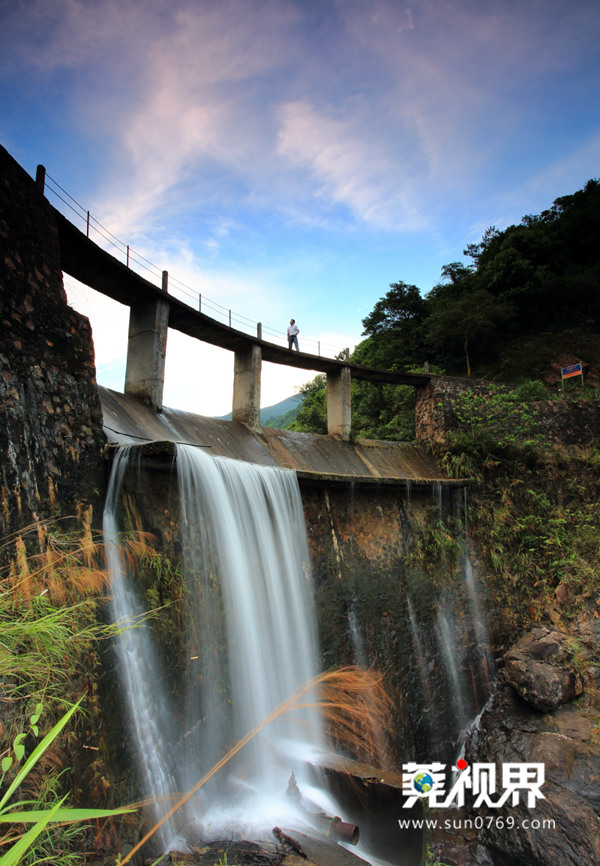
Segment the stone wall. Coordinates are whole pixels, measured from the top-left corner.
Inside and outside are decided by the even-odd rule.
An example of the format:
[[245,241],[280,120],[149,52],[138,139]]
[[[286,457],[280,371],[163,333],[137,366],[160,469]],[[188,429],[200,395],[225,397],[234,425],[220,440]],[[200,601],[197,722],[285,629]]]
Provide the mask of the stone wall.
[[[436,615],[444,609],[456,626],[454,651],[459,678],[465,683],[464,707],[468,715],[475,715],[488,697],[479,664],[468,603],[465,597],[460,563],[455,562],[459,541],[445,560],[443,551],[426,551],[441,520],[459,534],[464,491],[437,486],[411,488],[410,484],[382,490],[368,484],[331,484],[307,485],[300,482],[311,559],[323,669],[356,664],[383,672],[387,692],[393,702],[391,750],[392,764],[415,758],[426,761],[433,749],[438,756],[452,756],[459,732],[455,708],[448,687],[447,671],[436,644]],[[372,755],[372,764],[386,766],[385,757]]]
[[[443,444],[447,433],[457,428],[456,408],[462,395],[469,391],[480,397],[490,396],[510,390],[510,386],[477,380],[443,377],[433,377],[428,384],[416,389],[416,437],[418,441],[429,446]],[[600,401],[593,399],[579,399],[575,396],[564,399],[527,403],[535,419],[535,425],[531,432],[543,435],[548,441],[565,445],[579,445],[587,443],[600,435]],[[510,403],[505,411],[510,412]]]
[[72,515],[80,506],[95,505],[99,515],[104,486],[102,414],[96,387],[94,354],[89,321],[68,307],[62,279],[58,238],[53,211],[31,177],[0,146],[0,539],[44,517]]

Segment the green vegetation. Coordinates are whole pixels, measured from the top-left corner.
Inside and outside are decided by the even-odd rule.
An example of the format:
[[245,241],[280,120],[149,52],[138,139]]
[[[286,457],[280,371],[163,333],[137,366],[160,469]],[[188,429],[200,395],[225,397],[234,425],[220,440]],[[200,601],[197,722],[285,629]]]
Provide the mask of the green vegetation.
[[[363,322],[365,339],[355,348],[350,360],[364,365],[411,372],[423,371],[426,360],[431,373],[489,379],[493,381],[518,382],[526,375],[537,382],[538,399],[547,399],[542,382],[556,389],[561,364],[582,360],[587,364],[586,377],[592,386],[599,381],[600,351],[597,324],[600,313],[600,249],[596,240],[600,234],[600,180],[591,180],[577,193],[556,199],[552,207],[538,216],[525,216],[519,225],[500,231],[491,226],[478,244],[469,244],[464,252],[472,264],[453,262],[442,267],[441,280],[424,296],[416,286],[396,281]],[[413,396],[412,388],[352,383],[352,420],[354,436],[407,441],[414,437]],[[309,432],[326,432],[326,398],[324,377],[319,376],[300,389],[305,401],[290,429]]]
[[300,410],[300,405],[282,415],[271,418],[264,422],[262,426],[277,429],[287,429],[295,420]]
[[469,495],[469,534],[483,558],[490,588],[503,632],[509,635],[529,621],[575,615],[582,610],[594,608],[594,616],[600,615],[597,605],[600,593],[600,439],[583,446],[569,448],[553,444],[535,431],[537,406],[516,400],[514,391],[505,391],[484,400],[467,390],[455,407],[456,429],[449,433],[443,446],[439,446],[435,456],[451,477],[471,477],[475,482]]
[[[105,790],[102,763],[86,757],[81,744],[89,739],[98,710],[94,677],[99,641],[115,633],[115,629],[100,622],[97,607],[107,583],[102,546],[93,540],[89,515],[84,515],[82,531],[73,535],[59,532],[55,525],[35,525],[6,541],[1,547],[8,561],[0,576],[0,864],[45,862],[64,864],[82,860],[90,821],[118,813],[115,811],[67,808],[66,769],[74,770],[82,785],[80,774],[86,773],[88,789]],[[67,725],[84,700],[85,716],[80,710],[75,726]],[[38,553],[29,556],[26,547],[34,542]],[[32,825],[26,832],[21,829],[23,824]],[[70,765],[65,764],[67,751]]]
[[[78,855],[69,850],[82,834],[80,826],[73,829],[73,825],[80,825],[93,820],[102,819],[133,810],[129,809],[104,810],[98,809],[71,809],[63,806],[67,796],[57,797],[54,781],[46,788],[53,793],[54,802],[47,804],[39,797],[11,803],[13,796],[24,788],[27,778],[52,745],[79,706],[79,701],[65,713],[25,760],[25,747],[22,742],[30,732],[37,738],[39,730],[38,723],[43,710],[43,704],[39,703],[29,721],[29,731],[17,735],[13,743],[13,754],[3,758],[0,784],[4,783],[5,778],[16,760],[15,775],[0,799],[0,824],[8,825],[8,836],[4,836],[0,842],[3,847],[11,845],[0,857],[0,866],[12,866],[21,863],[41,861],[64,864],[81,859]],[[27,831],[20,832],[14,828],[23,825],[32,825]]]

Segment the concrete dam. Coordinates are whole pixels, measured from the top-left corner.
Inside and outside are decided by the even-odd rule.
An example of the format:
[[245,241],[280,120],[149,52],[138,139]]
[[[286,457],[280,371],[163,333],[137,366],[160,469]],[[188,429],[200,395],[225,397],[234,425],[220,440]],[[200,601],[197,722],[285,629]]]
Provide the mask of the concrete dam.
[[[118,662],[106,660],[103,714],[106,724],[107,776],[126,802],[144,794],[160,804],[189,781],[181,769],[191,762],[184,743],[194,742],[194,754],[210,740],[208,729],[221,728],[235,738],[246,708],[265,682],[243,692],[250,676],[267,668],[264,655],[245,672],[242,664],[265,642],[271,662],[287,657],[294,674],[284,680],[293,692],[302,677],[344,667],[379,671],[389,700],[387,731],[364,737],[364,748],[351,757],[360,797],[337,790],[331,776],[328,796],[339,795],[350,818],[365,808],[362,795],[385,799],[389,820],[384,835],[406,852],[405,865],[420,862],[420,839],[398,838],[402,762],[436,758],[453,762],[466,724],[483,708],[493,678],[482,599],[466,538],[466,484],[445,479],[423,445],[349,440],[349,390],[351,376],[395,382],[394,375],[345,363],[294,357],[294,362],[327,367],[333,435],[311,435],[261,428],[254,422],[259,361],[273,351],[261,341],[225,334],[239,356],[237,417],[248,420],[220,421],[159,406],[160,369],[146,390],[132,372],[125,395],[97,386],[90,323],[67,306],[62,282],[66,237],[74,237],[32,179],[0,149],[0,241],[5,274],[1,286],[0,403],[2,407],[0,513],[3,536],[16,535],[26,526],[85,516],[98,531],[103,513],[109,549],[116,538],[139,531],[151,539],[156,553],[143,566],[125,575],[117,555],[111,596],[124,598],[125,610],[155,611],[151,628],[136,630],[151,638],[151,646],[126,646],[122,652],[134,666],[123,676]],[[184,318],[171,298],[153,297],[154,310],[165,326]],[[161,717],[175,722],[176,767],[160,744],[169,741],[169,724],[145,747],[147,730],[161,730]],[[227,795],[249,787],[249,764],[228,776]],[[285,731],[267,748],[274,765],[288,760]],[[231,619],[228,612],[251,587],[258,595]],[[431,376],[411,379],[426,403]],[[139,697],[153,689],[145,710],[124,697],[126,691]],[[313,800],[328,785],[302,779]],[[383,833],[368,831],[369,819],[361,830],[367,848]],[[159,772],[139,764],[165,753]],[[296,754],[283,775],[301,778]],[[282,664],[269,669],[267,685],[277,682]],[[202,675],[187,666],[189,659],[206,664]],[[323,732],[310,740],[310,749],[323,748]],[[332,756],[322,762],[322,774],[332,774]],[[241,361],[252,355],[251,382]],[[160,341],[144,349],[160,359]],[[196,688],[213,680],[216,689],[206,694]],[[230,513],[223,530],[215,514]],[[193,694],[195,721],[186,717]],[[183,829],[176,825],[164,846]],[[299,653],[311,664],[296,666]],[[114,688],[116,676],[130,686]],[[232,550],[240,557],[226,565]],[[291,559],[297,571],[286,575]],[[135,727],[142,715],[149,724]],[[318,808],[328,814],[327,799]]]

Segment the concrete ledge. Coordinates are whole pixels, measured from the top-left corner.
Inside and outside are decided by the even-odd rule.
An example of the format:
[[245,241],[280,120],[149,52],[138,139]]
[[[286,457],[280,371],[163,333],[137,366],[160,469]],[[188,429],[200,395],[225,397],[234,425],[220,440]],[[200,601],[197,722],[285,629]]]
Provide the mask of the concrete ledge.
[[426,450],[415,444],[366,440],[351,442],[324,435],[299,433],[268,428],[254,429],[247,425],[163,408],[162,414],[154,413],[142,401],[99,387],[105,433],[110,444],[132,444],[145,445],[148,454],[153,453],[156,458],[160,452],[171,461],[175,450],[168,443],[179,443],[208,448],[212,454],[269,466],[276,466],[295,470],[303,483],[318,482],[376,484],[410,484],[462,486],[467,482],[446,478]]

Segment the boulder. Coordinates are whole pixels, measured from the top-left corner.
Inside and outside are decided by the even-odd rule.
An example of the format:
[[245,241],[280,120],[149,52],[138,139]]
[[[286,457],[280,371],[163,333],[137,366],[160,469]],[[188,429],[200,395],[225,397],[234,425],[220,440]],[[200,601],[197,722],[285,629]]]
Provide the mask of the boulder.
[[525,701],[541,712],[549,712],[583,693],[583,680],[573,661],[573,652],[569,649],[564,635],[551,629],[539,627],[531,630],[509,649],[505,657],[505,679]]
[[597,741],[597,709],[564,704],[550,714],[535,712],[506,685],[501,685],[467,738],[464,756],[469,763],[495,763],[499,777],[503,763],[523,762],[543,763],[545,770],[545,781],[541,788],[544,798],[533,808],[528,807],[523,796],[514,807],[510,802],[497,809],[480,808],[470,816],[483,824],[477,841],[487,850],[495,866],[586,866],[600,861],[600,745]]

